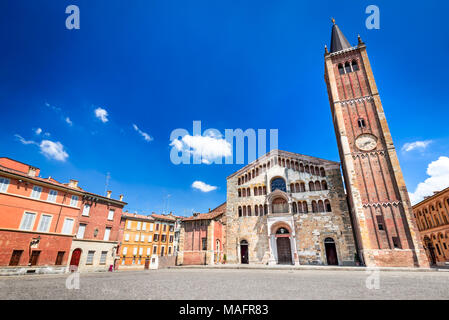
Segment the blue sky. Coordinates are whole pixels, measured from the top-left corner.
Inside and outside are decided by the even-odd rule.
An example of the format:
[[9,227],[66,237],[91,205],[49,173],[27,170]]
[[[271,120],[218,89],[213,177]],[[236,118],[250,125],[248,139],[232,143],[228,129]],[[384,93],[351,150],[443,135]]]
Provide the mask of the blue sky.
[[[193,211],[205,212],[226,200],[226,177],[242,165],[173,165],[170,160],[170,133],[177,128],[186,128],[192,135],[192,121],[201,120],[203,129],[215,128],[224,133],[225,129],[247,128],[279,129],[279,149],[339,161],[325,84],[323,55],[325,43],[329,46],[332,16],[351,43],[355,44],[359,33],[367,45],[369,55],[409,191],[413,192],[421,182],[416,198],[449,182],[449,139],[448,76],[449,26],[446,19],[449,8],[447,1],[375,1],[380,10],[380,30],[368,30],[365,26],[367,1],[213,1],[135,0],[131,2],[110,0],[68,1],[1,1],[0,6],[0,95],[2,126],[0,133],[1,154],[41,168],[43,175],[65,182],[72,178],[79,180],[80,187],[104,195],[106,174],[110,172],[109,188],[115,197],[124,193],[128,211],[143,213],[169,211],[186,216]],[[72,3],[80,7],[80,30],[65,29],[65,8]],[[196,180],[217,188],[206,193],[191,186]]]

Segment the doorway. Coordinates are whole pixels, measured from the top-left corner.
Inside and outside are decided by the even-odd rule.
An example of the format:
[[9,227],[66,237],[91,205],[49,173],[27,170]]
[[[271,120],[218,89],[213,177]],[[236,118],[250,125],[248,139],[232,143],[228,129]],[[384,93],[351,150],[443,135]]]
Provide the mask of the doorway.
[[289,237],[277,237],[276,244],[277,244],[278,264],[292,264],[291,247],[290,241]]
[[70,263],[70,271],[73,272],[77,270],[78,268],[81,255],[82,250],[78,248],[72,252],[72,255]]
[[324,242],[325,246],[325,247],[327,262],[328,265],[338,265],[338,261],[336,248],[334,240],[331,238],[326,238]]
[[248,243],[246,240],[242,240],[240,243],[240,248],[241,260],[241,264],[247,264],[249,263],[248,250]]

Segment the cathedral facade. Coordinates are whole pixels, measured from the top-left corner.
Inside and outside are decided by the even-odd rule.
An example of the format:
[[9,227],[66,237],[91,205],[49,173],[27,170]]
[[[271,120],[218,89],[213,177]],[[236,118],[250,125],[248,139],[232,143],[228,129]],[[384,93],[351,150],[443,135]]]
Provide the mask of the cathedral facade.
[[303,264],[354,265],[356,254],[353,233],[339,163],[303,155],[277,150],[273,150],[227,178],[226,245],[225,252],[228,263],[291,264]]

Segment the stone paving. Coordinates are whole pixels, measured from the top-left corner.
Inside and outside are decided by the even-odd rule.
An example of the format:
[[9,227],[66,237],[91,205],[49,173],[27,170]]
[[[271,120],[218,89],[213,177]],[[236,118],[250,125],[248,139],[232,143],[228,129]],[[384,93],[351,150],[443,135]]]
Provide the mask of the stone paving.
[[[241,300],[264,299],[384,299],[449,299],[449,272],[434,271],[424,272],[392,271],[375,273],[364,271],[338,270],[291,270],[243,269],[197,269],[178,268],[170,269],[143,271],[127,271],[108,273],[89,273],[81,274],[79,280],[79,289],[76,289],[76,282],[67,280],[69,275],[33,275],[0,277],[0,299],[154,299],[223,300],[236,299]],[[66,287],[67,281],[72,290]]]

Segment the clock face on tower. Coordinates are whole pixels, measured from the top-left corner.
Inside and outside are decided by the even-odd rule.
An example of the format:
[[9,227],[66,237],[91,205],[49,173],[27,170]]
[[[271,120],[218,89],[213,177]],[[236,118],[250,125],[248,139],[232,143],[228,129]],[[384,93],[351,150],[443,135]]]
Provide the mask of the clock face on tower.
[[371,134],[361,134],[361,135],[357,137],[355,143],[358,149],[362,151],[370,151],[374,149],[377,145],[377,137]]

